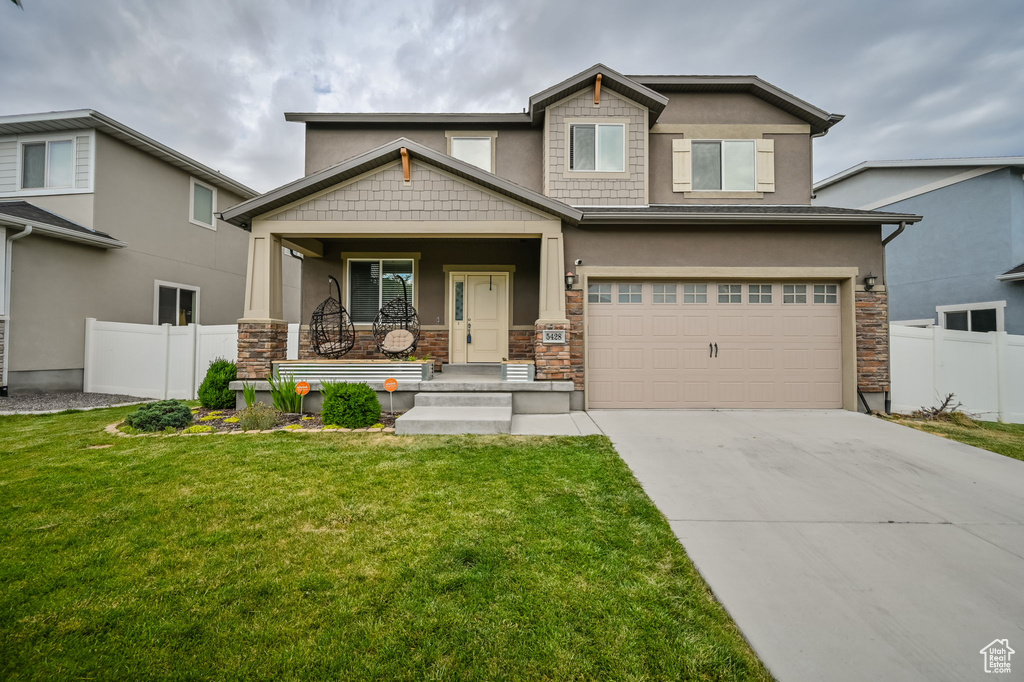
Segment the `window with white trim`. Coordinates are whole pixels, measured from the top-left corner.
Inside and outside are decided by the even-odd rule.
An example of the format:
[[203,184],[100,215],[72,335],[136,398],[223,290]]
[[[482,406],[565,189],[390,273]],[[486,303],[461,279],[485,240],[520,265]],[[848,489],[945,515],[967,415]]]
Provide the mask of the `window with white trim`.
[[707,284],[683,284],[683,304],[703,304],[707,303]]
[[718,284],[718,303],[730,304],[735,303],[742,303],[742,285],[738,284]]
[[803,304],[807,303],[806,285],[800,284],[783,284],[783,304]]
[[405,282],[405,286],[410,302],[414,304],[414,261],[410,259],[349,259],[348,264],[347,308],[354,324],[371,324],[384,303],[403,295],[403,286],[399,278]]
[[216,229],[214,213],[216,204],[216,188],[191,177],[189,219],[191,223],[212,229]]
[[750,284],[748,287],[748,299],[749,303],[758,304],[768,304],[772,303],[772,284]]
[[1006,301],[993,301],[959,305],[937,306],[936,309],[940,325],[946,329],[963,331],[984,332],[1004,331],[1004,317]]
[[65,139],[53,139],[27,142],[21,143],[21,189],[72,188],[74,179],[74,168],[75,146],[73,137]]
[[702,140],[692,142],[692,190],[697,191],[720,190],[727,191],[756,191],[756,149],[754,140]]
[[588,283],[588,303],[611,303],[612,291],[612,285],[609,283]]
[[653,284],[653,303],[658,304],[673,304],[677,303],[677,284]]
[[199,323],[199,287],[166,282],[155,281],[154,323],[159,325],[168,324],[175,326],[182,326]]
[[450,156],[478,167],[489,172],[495,172],[492,166],[493,152],[492,148],[493,140],[491,136],[472,137],[468,136],[452,136],[450,140]]
[[570,129],[569,154],[569,170],[576,172],[625,172],[625,124],[571,124]]
[[834,304],[838,303],[838,285],[832,284],[815,284],[813,287],[813,302],[816,304]]

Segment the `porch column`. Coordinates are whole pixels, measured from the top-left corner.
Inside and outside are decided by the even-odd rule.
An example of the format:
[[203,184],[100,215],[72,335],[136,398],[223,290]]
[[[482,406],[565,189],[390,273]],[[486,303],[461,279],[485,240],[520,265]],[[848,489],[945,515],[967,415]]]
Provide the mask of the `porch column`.
[[288,324],[283,318],[282,291],[282,247],[280,237],[265,230],[258,223],[254,223],[250,238],[243,318],[238,321],[238,379],[264,379],[272,374],[272,362],[286,359]]
[[564,286],[564,274],[561,270],[564,266],[564,258],[563,239],[560,232],[556,234],[546,234],[542,236],[540,253],[539,310],[539,318],[536,325],[557,324],[569,324],[566,316]]

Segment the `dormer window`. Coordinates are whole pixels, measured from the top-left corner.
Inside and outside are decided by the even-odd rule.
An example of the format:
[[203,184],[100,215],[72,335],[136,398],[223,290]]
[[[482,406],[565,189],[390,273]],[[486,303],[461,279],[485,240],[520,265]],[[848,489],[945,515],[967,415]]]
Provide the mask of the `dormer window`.
[[696,141],[692,142],[693,168],[693,190],[756,191],[756,152],[754,140],[717,140],[715,141]]
[[618,172],[625,172],[625,124],[571,124],[570,130],[569,168],[571,171]]

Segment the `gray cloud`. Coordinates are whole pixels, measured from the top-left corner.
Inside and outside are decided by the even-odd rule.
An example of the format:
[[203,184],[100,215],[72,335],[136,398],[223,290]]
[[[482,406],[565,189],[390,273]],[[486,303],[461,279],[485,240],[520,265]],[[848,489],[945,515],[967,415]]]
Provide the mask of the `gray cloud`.
[[822,178],[865,159],[1024,154],[1024,6],[1017,0],[863,0],[854,4],[781,0],[770,3],[594,0],[587,2],[441,0],[391,3],[259,0],[136,2],[109,0],[24,0],[25,10],[0,2],[0,56],[7,67],[0,76],[0,114],[94,107],[262,191],[302,175],[302,127],[283,121],[283,111],[520,111],[529,95],[599,61],[625,73],[752,73],[847,119],[815,145],[815,177]]

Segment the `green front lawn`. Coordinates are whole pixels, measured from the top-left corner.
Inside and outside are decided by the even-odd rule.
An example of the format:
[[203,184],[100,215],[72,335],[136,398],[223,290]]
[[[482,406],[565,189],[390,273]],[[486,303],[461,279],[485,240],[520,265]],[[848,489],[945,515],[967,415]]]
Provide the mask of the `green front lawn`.
[[944,437],[1020,460],[1024,460],[1024,424],[1010,424],[979,421],[973,426],[965,426],[945,421],[931,421],[906,418],[894,418],[893,420],[904,425]]
[[125,408],[65,415],[0,417],[0,677],[8,679],[110,678],[437,679],[771,679],[727,615],[712,597],[665,522],[605,438],[401,437],[375,434],[293,434],[117,439],[99,431],[131,410]]

